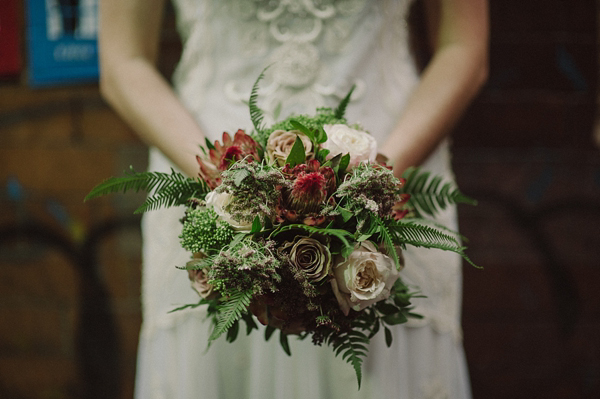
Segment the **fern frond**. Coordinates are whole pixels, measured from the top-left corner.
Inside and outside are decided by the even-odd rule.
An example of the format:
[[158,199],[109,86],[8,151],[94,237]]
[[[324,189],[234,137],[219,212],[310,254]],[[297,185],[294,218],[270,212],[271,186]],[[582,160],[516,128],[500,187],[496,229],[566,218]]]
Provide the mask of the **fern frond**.
[[252,298],[253,292],[252,290],[246,290],[248,291],[236,292],[233,294],[220,306],[216,325],[208,341],[212,341],[216,339],[225,332],[237,321],[241,318],[249,305]]
[[254,127],[256,131],[259,135],[262,135],[264,130],[263,121],[264,118],[263,111],[258,107],[257,102],[258,97],[259,83],[264,77],[265,71],[271,66],[267,66],[260,74],[254,84],[252,88],[250,96],[248,106],[249,104],[250,117]]
[[348,93],[342,100],[336,109],[335,108],[334,114],[335,118],[340,119],[344,118],[346,108],[350,101],[351,97],[351,96],[357,85],[353,85]]
[[360,389],[362,377],[362,372],[361,368],[368,351],[367,346],[369,343],[369,337],[364,333],[356,328],[352,330],[338,335],[333,335],[329,337],[328,342],[332,347],[336,356],[342,354],[342,358],[353,366],[357,377],[358,387]]
[[399,259],[393,240],[392,236],[386,227],[382,219],[378,215],[373,215],[378,226],[378,231],[384,243],[388,256],[390,256],[399,270],[403,266],[400,263]]
[[469,263],[477,267],[464,252],[466,248],[456,238],[449,234],[444,233],[434,228],[413,222],[407,222],[400,220],[389,225],[389,229],[394,233],[394,237],[398,244],[408,244],[416,247],[433,248],[458,253]]
[[136,213],[141,213],[166,207],[170,207],[178,205],[185,205],[189,198],[196,197],[198,196],[198,188],[194,185],[184,185],[180,186],[168,186],[148,197],[144,203],[133,212]]
[[98,197],[118,192],[139,191],[153,192],[156,194],[163,192],[163,196],[168,192],[194,193],[198,195],[204,194],[210,191],[206,183],[198,179],[187,178],[183,174],[176,172],[172,169],[170,174],[161,172],[135,172],[132,168],[126,176],[109,178],[95,187],[85,198],[85,201]]
[[414,208],[418,211],[432,216],[450,204],[463,203],[475,205],[476,201],[465,195],[451,182],[442,183],[442,178],[439,176],[435,176],[430,179],[430,172],[426,171],[421,171],[417,168],[409,168],[404,172],[403,177],[407,180],[402,189],[402,191],[411,195],[407,205]]

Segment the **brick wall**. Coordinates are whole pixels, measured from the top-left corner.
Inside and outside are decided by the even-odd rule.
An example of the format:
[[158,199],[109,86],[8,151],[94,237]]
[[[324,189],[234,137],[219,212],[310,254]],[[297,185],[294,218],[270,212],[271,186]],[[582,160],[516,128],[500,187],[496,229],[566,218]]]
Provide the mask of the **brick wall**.
[[600,152],[592,140],[596,103],[598,68],[596,1],[507,1],[491,1],[491,71],[489,83],[455,132],[454,166],[459,183],[464,190],[481,200],[479,206],[460,208],[461,231],[470,238],[471,257],[486,267],[483,271],[465,267],[463,323],[466,347],[475,398],[594,398],[600,396],[600,346],[597,338],[600,333],[600,295],[596,287],[600,278]]
[[[597,14],[594,0],[491,1],[492,34],[490,82],[454,133],[454,162],[458,181],[464,191],[480,199],[480,206],[461,208],[461,228],[470,239],[470,256],[485,267],[484,271],[465,267],[463,320],[466,347],[475,398],[591,398],[600,396],[600,296],[596,287],[600,277],[600,156],[591,139],[597,93]],[[139,220],[130,214],[140,196],[118,196],[82,203],[89,189],[107,176],[118,175],[131,164],[141,171],[146,163],[146,149],[103,101],[95,85],[36,90],[27,88],[20,77],[0,83],[0,263],[0,398],[132,397],[140,314],[139,301],[140,263]],[[163,68],[167,75],[179,51],[170,13],[163,40]]]

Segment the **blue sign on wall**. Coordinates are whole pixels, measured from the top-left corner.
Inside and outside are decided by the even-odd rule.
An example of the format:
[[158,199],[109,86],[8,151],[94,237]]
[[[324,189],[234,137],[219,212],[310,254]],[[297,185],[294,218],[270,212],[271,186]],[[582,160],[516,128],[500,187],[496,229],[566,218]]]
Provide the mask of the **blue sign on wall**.
[[97,36],[98,19],[97,0],[27,0],[27,26],[29,81],[32,86],[43,86],[97,81],[99,72],[98,63]]

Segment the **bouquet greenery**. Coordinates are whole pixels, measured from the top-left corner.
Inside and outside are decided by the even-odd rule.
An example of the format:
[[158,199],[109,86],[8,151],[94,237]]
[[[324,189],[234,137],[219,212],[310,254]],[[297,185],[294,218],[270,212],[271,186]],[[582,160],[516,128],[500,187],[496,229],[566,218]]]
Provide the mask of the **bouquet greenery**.
[[248,334],[258,327],[255,318],[266,327],[265,336],[267,340],[279,329],[281,347],[289,354],[288,336],[295,333],[301,338],[311,337],[315,345],[327,344],[354,367],[360,388],[362,362],[367,353],[369,340],[383,328],[388,347],[392,341],[390,326],[406,322],[408,318],[420,316],[412,312],[411,300],[417,293],[404,284],[398,274],[404,265],[402,251],[408,245],[452,251],[460,254],[470,263],[458,234],[425,218],[452,203],[475,203],[450,183],[417,169],[406,170],[402,179],[397,179],[386,164],[376,161],[377,149],[375,140],[359,126],[349,124],[344,115],[351,91],[336,109],[318,108],[315,115],[294,115],[268,128],[263,126],[263,114],[257,106],[257,89],[262,73],[253,88],[249,103],[251,119],[255,128],[251,136],[238,129],[233,138],[225,132],[221,142],[205,142],[208,150],[198,157],[199,178],[188,178],[178,173],[134,172],[122,177],[108,179],[93,189],[86,199],[119,191],[146,190],[151,194],[137,212],[182,205],[188,206],[182,221],[181,245],[193,255],[185,266],[193,287],[201,297],[200,302],[177,309],[205,306],[214,326],[209,342],[225,333],[227,341],[234,341],[243,322]]

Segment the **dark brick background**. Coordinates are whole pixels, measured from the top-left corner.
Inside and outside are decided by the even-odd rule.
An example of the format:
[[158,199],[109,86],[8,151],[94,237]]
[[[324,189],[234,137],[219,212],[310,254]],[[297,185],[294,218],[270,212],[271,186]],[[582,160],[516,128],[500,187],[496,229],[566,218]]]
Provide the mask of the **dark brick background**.
[[[597,6],[595,0],[491,1],[491,72],[489,82],[454,132],[454,165],[461,189],[480,200],[479,206],[461,208],[461,229],[470,239],[470,255],[484,270],[465,267],[463,325],[474,398],[600,398],[600,199],[600,153],[591,140],[597,105],[598,51]],[[120,174],[130,163],[141,171],[146,165],[146,148],[100,98],[96,85],[34,90],[24,85],[25,73],[0,82],[0,343],[0,398],[128,398],[132,396],[138,333],[141,320],[139,297],[140,267],[139,219],[130,215],[140,196],[117,196],[83,204],[82,197],[104,177]],[[170,12],[163,37],[162,70],[168,75],[180,52]]]

